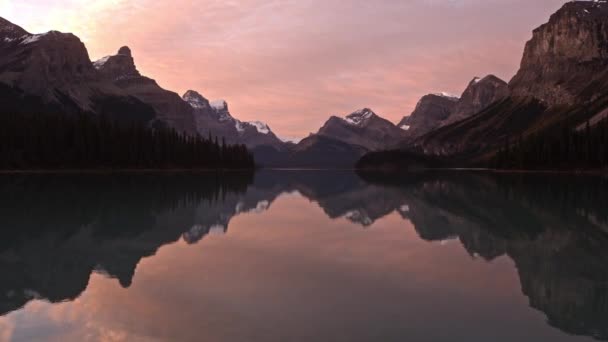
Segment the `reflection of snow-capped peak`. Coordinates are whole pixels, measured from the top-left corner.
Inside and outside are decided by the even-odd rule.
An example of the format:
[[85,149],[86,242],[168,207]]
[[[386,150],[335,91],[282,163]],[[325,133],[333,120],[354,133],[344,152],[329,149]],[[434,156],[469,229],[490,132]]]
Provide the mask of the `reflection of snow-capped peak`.
[[197,242],[201,240],[204,236],[208,234],[215,235],[220,235],[224,234],[226,230],[226,226],[223,224],[217,223],[210,226],[205,226],[200,224],[196,224],[191,227],[187,232],[183,233],[182,237],[187,243],[192,244]]
[[369,226],[373,223],[372,219],[364,213],[359,210],[352,210],[343,215],[345,216],[344,217],[353,222],[361,224],[365,226]]
[[250,213],[248,212],[257,213],[261,213],[265,211],[269,208],[270,204],[270,202],[266,200],[262,200],[264,201],[259,201],[254,208],[248,210],[244,210],[246,206],[245,203],[241,201],[237,203],[235,210],[236,213]]
[[252,211],[256,213],[260,213],[267,210],[268,209],[270,204],[269,201],[265,200],[257,203],[256,208],[255,207]]
[[226,228],[224,225],[218,224],[214,224],[216,225],[212,225],[209,229],[209,234],[212,235],[222,235],[226,232]]
[[458,236],[451,236],[447,238],[439,241],[438,243],[442,246],[448,245],[450,243],[458,239]]
[[23,291],[23,295],[27,298],[35,299],[39,299],[43,298],[41,295],[41,294],[34,290],[28,289],[24,289]]

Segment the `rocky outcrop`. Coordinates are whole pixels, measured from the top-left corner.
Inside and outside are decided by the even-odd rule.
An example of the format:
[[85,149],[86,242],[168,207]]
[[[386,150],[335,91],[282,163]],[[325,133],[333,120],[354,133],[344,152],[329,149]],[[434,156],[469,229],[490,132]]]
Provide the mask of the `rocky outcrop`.
[[401,129],[405,130],[405,139],[400,144],[408,144],[417,139],[441,127],[446,126],[461,121],[479,113],[491,105],[508,97],[509,91],[507,83],[493,75],[489,75],[483,78],[475,77],[467,86],[460,98],[444,93],[426,95],[419,101],[414,111],[410,116],[404,117],[398,125]]
[[463,120],[480,112],[492,104],[509,96],[509,90],[506,82],[493,75],[489,75],[483,78],[475,77],[468,85],[447,119],[441,124],[444,126]]
[[442,122],[448,119],[458,102],[459,98],[445,94],[429,94],[422,97],[417,104],[414,111],[410,115],[403,118],[397,125],[400,128],[405,131],[406,138],[410,140],[421,136],[441,126]]
[[155,80],[141,75],[137,70],[132,56],[131,51],[128,47],[122,47],[116,55],[107,56],[93,63],[95,67],[103,77],[103,79],[111,82],[128,94],[151,106],[158,114],[157,119],[171,127],[183,133],[192,134],[196,134],[196,127],[193,108],[187,103],[176,93],[166,90],[159,86]]
[[550,21],[534,30],[532,39],[526,43],[520,69],[510,83],[513,95],[535,97],[550,106],[557,105],[571,105],[581,101],[592,100],[597,96],[597,91],[606,87],[608,64],[608,3],[604,1],[574,1],[566,3],[563,7],[550,17]]

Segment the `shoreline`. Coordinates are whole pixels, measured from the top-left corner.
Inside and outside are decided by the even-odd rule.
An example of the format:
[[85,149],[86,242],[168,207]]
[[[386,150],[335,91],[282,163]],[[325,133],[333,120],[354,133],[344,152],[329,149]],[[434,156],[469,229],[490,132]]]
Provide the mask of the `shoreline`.
[[9,170],[0,170],[0,175],[13,174],[99,174],[122,173],[210,173],[243,172],[255,172],[257,169],[181,169],[176,169],[31,169]]

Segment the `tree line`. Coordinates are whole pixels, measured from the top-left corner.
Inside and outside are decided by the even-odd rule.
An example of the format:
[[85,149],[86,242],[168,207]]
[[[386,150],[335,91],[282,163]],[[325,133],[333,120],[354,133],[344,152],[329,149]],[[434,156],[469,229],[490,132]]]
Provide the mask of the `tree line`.
[[87,114],[19,114],[0,114],[0,169],[67,169],[90,168],[159,169],[181,168],[194,169],[245,169],[254,167],[254,158],[244,145],[229,145],[215,137],[187,136],[162,125],[152,128],[141,122],[117,122],[106,117]]
[[605,119],[591,127],[588,121],[583,129],[574,130],[571,125],[565,125],[556,132],[541,134],[533,134],[524,138],[520,137],[515,141],[505,140],[504,145],[491,160],[490,166],[502,169],[563,169],[567,170],[598,169],[608,169],[608,119]]

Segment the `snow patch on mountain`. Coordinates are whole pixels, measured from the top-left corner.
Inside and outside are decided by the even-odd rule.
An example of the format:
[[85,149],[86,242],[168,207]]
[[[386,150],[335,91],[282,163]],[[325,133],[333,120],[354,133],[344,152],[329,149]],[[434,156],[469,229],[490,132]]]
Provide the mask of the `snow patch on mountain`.
[[343,119],[343,120],[352,125],[358,126],[362,124],[367,120],[373,116],[374,114],[370,109],[364,108],[366,109],[361,109],[356,111],[344,118]]
[[25,39],[19,44],[27,45],[25,44],[30,44],[36,42],[46,35],[48,34],[46,33],[42,34],[37,34],[26,36],[25,35]]
[[191,106],[196,109],[203,109],[208,107],[206,102],[204,98],[199,94],[195,92],[191,91],[189,91],[184,94],[183,99]]
[[226,101],[222,100],[213,100],[215,101],[210,101],[210,105],[213,109],[217,111],[224,110],[227,108],[227,104]]
[[243,123],[241,121],[237,120],[236,119],[235,126],[236,130],[240,133],[244,132],[245,131],[245,127]]
[[459,99],[460,97],[456,95],[450,93],[444,92],[438,92],[440,93],[436,93],[432,94],[441,97],[449,98],[454,99]]
[[250,125],[254,126],[257,130],[260,133],[264,134],[268,134],[270,133],[270,129],[268,125],[262,122],[258,121],[253,121],[251,122],[246,122]]
[[98,60],[93,62],[93,66],[97,69],[99,69],[103,67],[112,56],[106,56]]

